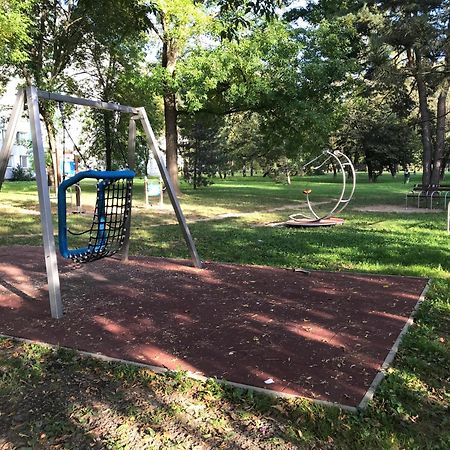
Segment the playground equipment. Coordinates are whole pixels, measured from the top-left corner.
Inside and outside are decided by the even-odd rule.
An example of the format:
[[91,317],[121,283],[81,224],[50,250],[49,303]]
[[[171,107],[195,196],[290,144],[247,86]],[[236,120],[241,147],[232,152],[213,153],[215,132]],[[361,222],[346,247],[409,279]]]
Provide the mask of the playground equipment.
[[[330,226],[343,223],[343,219],[332,216],[341,213],[352,199],[356,186],[356,174],[354,166],[350,159],[343,153],[337,150],[333,151],[325,150],[318,156],[306,163],[302,168],[305,169],[321,158],[326,158],[318,165],[311,168],[316,171],[321,168],[332,159],[340,169],[342,176],[342,186],[340,196],[335,202],[331,209],[324,213],[319,213],[316,208],[312,203],[310,197],[312,189],[306,189],[302,192],[306,195],[306,203],[310,213],[298,213],[291,215],[285,225],[292,227],[307,227]],[[347,182],[348,173],[350,171],[351,183]]]
[[144,184],[145,202],[145,206],[148,207],[150,206],[149,197],[155,197],[159,199],[159,206],[162,207],[163,205],[163,190],[164,192],[163,181],[161,176],[158,181],[149,181],[147,177],[144,177]]
[[[45,152],[40,120],[39,101],[52,101],[69,103],[113,112],[130,114],[128,142],[128,166],[134,169],[135,159],[136,121],[140,121],[148,143],[156,162],[191,256],[194,266],[203,267],[168,173],[159,155],[158,145],[144,107],[135,107],[54,93],[40,90],[33,86],[19,89],[9,122],[0,155],[0,188],[3,183],[7,165],[13,144],[18,123],[27,102],[32,137],[33,151],[38,192],[44,251],[51,313],[53,318],[61,318],[63,314],[58,266],[55,247],[51,208],[45,159]],[[90,260],[105,256],[117,247],[108,249],[107,242],[109,238],[106,221],[109,215],[107,199],[117,186],[113,174],[97,174],[93,177],[99,179],[96,211],[90,233],[89,244],[81,249],[70,250],[65,246],[63,236],[61,248],[63,256],[77,259],[87,252],[87,259]],[[129,172],[125,177],[121,176],[123,187],[120,195],[123,200],[120,209],[122,219],[118,223],[114,237],[114,246],[118,243],[123,246],[122,261],[128,260],[130,223],[131,197],[131,186],[129,181],[132,177]],[[76,175],[76,180],[69,179],[67,184],[62,186],[62,193],[72,183],[79,181]],[[64,220],[65,206],[61,204],[60,219]]]
[[[129,169],[119,171],[84,171],[62,182],[58,190],[58,217],[59,233],[58,231],[60,253],[63,257],[72,259],[77,262],[87,262],[110,256],[120,251],[125,241],[130,223],[132,191],[133,180],[135,173]],[[97,197],[95,211],[92,224],[88,230],[78,233],[70,231],[67,225],[66,190],[85,178],[93,178],[99,180],[97,187]],[[75,235],[89,234],[88,244],[84,247],[73,249],[68,249],[68,233]]]

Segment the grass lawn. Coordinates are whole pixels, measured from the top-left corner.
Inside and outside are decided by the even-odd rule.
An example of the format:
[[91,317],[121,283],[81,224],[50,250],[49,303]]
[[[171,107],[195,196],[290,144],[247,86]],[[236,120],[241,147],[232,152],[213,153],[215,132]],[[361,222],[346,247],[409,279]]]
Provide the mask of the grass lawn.
[[[268,223],[281,221],[303,207],[303,188],[313,189],[312,201],[321,202],[339,193],[339,181],[329,176],[296,178],[289,187],[261,177],[234,178],[216,181],[212,186],[195,191],[184,185],[181,203],[203,260],[277,266],[433,277],[433,284],[388,373],[367,410],[359,414],[350,414],[334,408],[324,408],[305,400],[282,400],[222,386],[213,381],[201,384],[178,373],[163,376],[122,364],[99,362],[66,350],[55,351],[40,345],[23,344],[6,339],[0,339],[0,449],[58,448],[63,449],[105,448],[110,449],[201,449],[206,448],[241,449],[450,449],[450,236],[446,232],[446,218],[444,212],[411,214],[404,212],[405,194],[411,186],[385,175],[375,184],[369,184],[361,173],[354,200],[345,213],[346,224],[332,229],[303,230],[261,226]],[[171,209],[145,208],[143,204],[143,181],[138,179],[135,186],[131,254],[186,258],[188,254]],[[23,244],[40,245],[40,227],[35,183],[30,182],[5,183],[0,195],[0,245]],[[83,186],[83,203],[88,211],[92,209],[95,196],[94,186],[86,182]],[[363,212],[358,209],[372,205],[397,207],[398,212]],[[70,216],[71,227],[84,226],[89,217]],[[419,175],[413,176],[411,183],[419,182]],[[216,217],[225,214],[234,215],[227,218]]]

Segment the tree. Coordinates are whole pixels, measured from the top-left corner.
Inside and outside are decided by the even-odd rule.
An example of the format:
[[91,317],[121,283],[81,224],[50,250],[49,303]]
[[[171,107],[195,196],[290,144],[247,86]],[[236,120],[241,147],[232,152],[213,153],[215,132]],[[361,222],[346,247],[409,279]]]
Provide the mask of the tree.
[[226,171],[229,155],[221,149],[219,133],[224,118],[212,115],[199,113],[201,114],[184,115],[181,122],[184,137],[186,136],[181,147],[181,151],[184,161],[183,173],[184,179],[192,184],[195,189],[212,183],[211,178],[218,173],[223,173]]
[[22,63],[27,59],[27,55],[25,48],[30,42],[30,27],[31,23],[27,14],[27,12],[30,7],[30,1],[16,0],[0,0],[0,66],[5,67]]
[[[19,58],[10,58],[5,63],[10,72],[41,89],[48,90],[60,90],[64,88],[69,92],[75,89],[74,77],[68,74],[67,69],[71,67],[75,61],[83,58],[81,46],[86,24],[83,19],[84,11],[82,2],[77,2],[61,0],[45,0],[41,1],[32,0],[23,4],[28,6],[25,12],[27,16],[26,27],[30,38],[16,41]],[[52,158],[53,172],[59,182],[61,178],[58,151],[56,141],[56,132],[54,122],[54,104],[47,102],[42,102],[40,106],[41,113],[47,133],[49,147]]]
[[[311,1],[301,14],[315,25],[321,25],[324,21],[351,20],[356,18],[359,44],[365,47],[361,55],[361,62],[365,67],[365,77],[378,87],[390,85],[389,91],[397,90],[399,96],[416,102],[418,115],[417,124],[420,128],[422,144],[423,185],[439,184],[439,178],[442,173],[445,149],[446,115],[447,117],[446,101],[448,94],[450,73],[449,68],[450,24],[447,0],[412,0],[400,1],[396,0],[376,1],[360,1],[348,2],[343,0],[331,2],[327,0],[323,0],[316,3]],[[431,113],[434,108],[436,113]],[[406,91],[410,92],[405,96]]]
[[193,36],[201,34],[210,19],[204,6],[192,0],[174,0],[170,2],[157,0],[150,3],[149,29],[157,37],[161,44],[161,61],[159,66],[153,67],[153,76],[160,81],[160,89],[163,99],[164,107],[166,153],[166,163],[169,174],[177,194],[180,194],[178,174],[178,134],[177,123],[178,115],[176,94],[178,87],[176,79],[176,69],[179,58],[188,42]]
[[154,68],[153,73],[161,82],[161,90],[164,101],[166,150],[167,167],[176,190],[179,194],[177,155],[178,132],[177,127],[179,100],[176,96],[183,85],[179,82],[178,71],[178,64],[181,57],[186,56],[186,51],[195,40],[203,37],[209,42],[206,46],[216,47],[220,35],[224,41],[235,38],[239,29],[248,28],[252,18],[256,16],[262,16],[268,19],[274,17],[276,13],[276,7],[286,2],[275,0],[238,1],[230,0],[207,1],[203,2],[191,0],[174,0],[170,2],[159,0],[153,0],[149,6],[152,13],[151,18],[150,29],[159,40],[161,44],[161,65]]
[[[342,120],[342,100],[359,82],[354,75],[359,73],[361,66],[357,58],[357,52],[349,54],[357,33],[353,21],[346,21],[324,24],[321,28],[308,31],[291,27],[284,21],[274,19],[270,22],[255,21],[251,29],[243,31],[238,40],[223,40],[220,45],[210,48],[197,48],[190,51],[188,59],[181,58],[178,67],[178,76],[180,80],[181,114],[184,110],[208,112],[212,114],[231,116],[228,124],[233,122],[232,116],[236,116],[237,121],[244,119],[245,123],[233,125],[229,132],[241,130],[245,140],[252,141],[259,135],[260,147],[251,151],[259,158],[265,159],[267,164],[275,162],[281,157],[286,161],[296,161],[300,155],[315,154],[328,147],[330,137]],[[250,116],[254,119],[255,130],[249,130],[247,125]],[[241,149],[249,146],[241,145]]]
[[[381,34],[383,41],[395,51],[394,61],[404,72],[406,77],[412,77],[415,83],[418,97],[420,123],[423,151],[423,172],[422,185],[439,185],[444,154],[447,109],[446,104],[450,83],[450,17],[446,0],[429,0],[413,1],[409,0],[404,2],[390,1],[385,2],[382,6],[386,14],[386,20],[387,28],[385,34]],[[432,116],[431,109],[433,102],[432,98],[433,94],[437,97],[435,118]]]
[[[87,22],[84,50],[85,59],[79,62],[80,70],[87,72],[89,76],[88,83],[90,92],[83,91],[106,102],[112,101],[126,103],[121,96],[124,92],[121,88],[124,84],[133,85],[133,93],[137,94],[135,87],[139,84],[126,81],[140,76],[140,67],[144,64],[145,54],[143,50],[147,42],[144,34],[147,24],[145,19],[146,10],[139,1],[107,0],[100,3],[93,0],[84,0],[85,18]],[[97,156],[105,159],[106,170],[112,170],[113,154],[121,151],[114,148],[118,141],[116,134],[118,125],[115,114],[94,110],[90,112],[92,131],[98,138],[91,142],[92,149]],[[130,96],[127,96],[129,101],[135,105],[135,100],[131,101]],[[121,164],[125,164],[122,157]]]
[[367,166],[369,181],[376,181],[386,168],[395,177],[399,167],[406,169],[408,165],[416,161],[416,157],[420,144],[417,134],[407,119],[399,117],[381,98],[371,98],[356,97],[348,100],[345,105],[345,119],[342,126],[334,135],[332,148],[346,153],[356,163],[361,161]]

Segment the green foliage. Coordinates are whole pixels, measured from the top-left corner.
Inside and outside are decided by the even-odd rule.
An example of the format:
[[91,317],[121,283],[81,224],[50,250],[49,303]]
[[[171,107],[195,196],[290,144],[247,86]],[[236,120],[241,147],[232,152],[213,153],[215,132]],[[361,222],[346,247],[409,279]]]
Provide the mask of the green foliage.
[[182,121],[184,134],[186,138],[182,144],[180,153],[183,158],[183,176],[185,180],[193,185],[194,189],[200,186],[206,186],[212,183],[212,178],[218,173],[222,173],[227,171],[229,166],[229,157],[226,152],[220,145],[218,137],[218,131],[222,122],[219,118],[209,115],[194,114],[188,117],[184,117]]
[[30,43],[30,20],[27,14],[31,4],[31,0],[0,0],[0,66],[11,64],[20,64],[27,60],[27,54],[25,50],[25,46]]
[[405,168],[412,163],[419,163],[420,143],[418,136],[408,121],[400,117],[387,105],[376,98],[364,99],[352,98],[344,104],[343,119],[341,127],[334,135],[332,146],[351,156],[354,162],[362,161],[368,168],[368,177],[373,181],[387,169],[394,175],[399,168]]
[[[304,17],[320,27],[329,22],[334,23],[345,20],[355,20],[356,40],[360,49],[359,58],[364,70],[364,96],[376,101],[381,96],[385,105],[389,105],[390,111],[400,119],[409,119],[408,126],[421,132],[422,146],[423,184],[438,183],[445,163],[444,136],[446,116],[446,100],[449,90],[450,82],[448,67],[448,53],[450,38],[449,29],[448,2],[444,0],[415,1],[353,2],[341,1],[333,2],[325,1],[309,2],[306,9],[302,11]],[[439,104],[441,109],[431,113]]]
[[290,1],[284,0],[219,0],[216,2],[209,2],[219,6],[219,18],[221,26],[220,33],[221,38],[230,40],[239,39],[239,32],[250,27],[255,17],[261,17],[268,21],[276,17],[276,8],[281,8],[282,6],[290,3]]
[[19,164],[14,168],[12,168],[12,177],[11,181],[29,181],[33,179],[34,178],[31,169],[26,169],[21,166]]

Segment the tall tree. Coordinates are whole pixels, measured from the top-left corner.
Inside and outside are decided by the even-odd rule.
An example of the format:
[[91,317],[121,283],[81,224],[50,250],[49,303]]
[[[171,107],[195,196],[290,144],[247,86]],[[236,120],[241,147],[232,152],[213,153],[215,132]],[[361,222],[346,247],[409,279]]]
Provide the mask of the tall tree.
[[149,28],[161,43],[160,66],[153,68],[154,75],[159,79],[164,103],[166,154],[166,163],[168,171],[176,192],[180,195],[178,172],[178,138],[177,119],[178,115],[177,104],[177,96],[176,69],[179,57],[183,52],[188,41],[195,36],[199,36],[204,30],[210,19],[204,6],[199,2],[192,0],[175,0],[168,2],[164,0],[155,0],[150,3]]
[[[405,75],[413,78],[417,89],[423,150],[423,175],[422,182],[424,186],[439,184],[444,154],[447,108],[447,98],[450,85],[450,14],[448,0],[409,0],[401,2],[390,0],[385,2],[380,6],[386,11],[386,33],[382,35],[384,42],[393,48],[398,56],[395,62],[404,70]],[[436,107],[436,113],[434,117],[431,111],[434,101],[433,97],[437,98]]]
[[379,86],[388,87],[388,92],[395,88],[404,98],[405,86],[410,92],[410,99],[417,102],[418,123],[421,133],[423,152],[422,158],[423,174],[422,182],[424,186],[438,184],[443,167],[447,110],[446,103],[448,95],[450,74],[449,57],[450,45],[449,0],[409,0],[359,1],[349,2],[345,0],[321,0],[317,2],[310,2],[301,15],[318,27],[325,21],[358,18],[359,41],[366,46],[366,53],[362,61],[366,66],[366,77]]
[[[100,3],[93,0],[84,0],[85,12],[84,19],[87,23],[83,48],[85,57],[83,61],[79,61],[80,70],[86,71],[88,76],[87,81],[88,89],[84,88],[89,94],[106,102],[116,101],[121,102],[119,91],[126,79],[138,76],[145,59],[144,49],[147,43],[144,32],[147,26],[146,15],[146,10],[140,1],[106,0]],[[93,119],[92,126],[103,129],[103,133],[94,133],[103,137],[92,144],[94,147],[101,143],[104,148],[97,156],[105,160],[106,170],[112,170],[114,146],[116,141],[115,137],[117,125],[115,115],[108,112],[91,111],[91,115]]]
[[410,163],[417,163],[420,144],[419,138],[408,119],[399,115],[384,101],[383,97],[365,97],[355,95],[346,101],[344,107],[345,120],[340,128],[334,135],[332,141],[332,148],[342,151],[348,155],[355,163],[365,163],[367,168],[369,180],[376,181],[386,168],[394,175],[401,169],[406,169]]
[[[74,61],[83,57],[81,53],[81,44],[85,29],[84,12],[82,2],[63,0],[30,0],[27,10],[29,39],[24,41],[24,45],[20,50],[22,57],[18,59],[10,59],[7,64],[12,73],[41,89],[48,90],[74,90],[74,80],[67,70],[73,65]],[[49,148],[52,156],[53,172],[60,181],[60,169],[54,121],[54,105],[48,102],[42,102],[40,109],[47,133]]]
[[[255,21],[250,30],[243,30],[238,40],[223,40],[221,44],[212,48],[198,48],[190,52],[188,58],[182,58],[179,65],[180,95],[182,99],[182,110],[207,112],[222,115],[235,115],[250,113],[257,117],[255,132],[264,136],[264,146],[256,153],[270,161],[280,157],[295,159],[301,153],[318,152],[328,145],[330,135],[336,128],[343,97],[353,86],[355,82],[353,75],[360,67],[353,55],[347,55],[349,46],[355,32],[353,24],[339,23],[311,31],[293,29],[285,21],[275,20],[270,21]],[[333,44],[325,45],[331,39]]]
[[217,40],[212,39],[208,31],[220,36],[224,39],[235,38],[238,30],[249,26],[251,17],[258,16],[269,18],[274,17],[276,13],[276,7],[290,1],[276,0],[237,1],[233,0],[200,1],[190,0],[173,0],[169,2],[164,0],[153,0],[149,5],[151,12],[151,20],[150,29],[159,40],[162,46],[160,55],[162,72],[157,69],[153,69],[161,81],[161,88],[164,102],[166,151],[167,167],[171,178],[178,193],[179,189],[177,155],[178,133],[177,127],[178,113],[178,100],[177,95],[180,85],[177,81],[177,66],[180,58],[185,52],[188,44],[200,40],[207,41],[208,45],[217,46]]
[[[22,63],[27,59],[27,54],[25,50],[26,45],[30,43],[30,37],[29,35],[31,22],[27,14],[31,4],[30,1],[16,0],[0,0],[0,67],[9,68],[14,65]],[[8,70],[3,74],[7,76]]]

